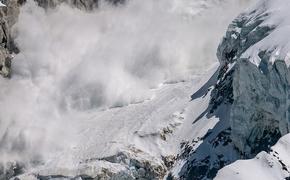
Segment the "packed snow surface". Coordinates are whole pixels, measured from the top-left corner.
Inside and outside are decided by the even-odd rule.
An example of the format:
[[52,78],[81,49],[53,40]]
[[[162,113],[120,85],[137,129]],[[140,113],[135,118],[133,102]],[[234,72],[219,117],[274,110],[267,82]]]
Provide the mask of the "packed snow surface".
[[231,179],[240,180],[257,180],[255,179],[272,180],[285,179],[286,177],[290,177],[290,155],[289,151],[290,147],[290,135],[288,134],[280,139],[276,145],[271,148],[272,149],[270,153],[262,152],[257,155],[254,159],[246,160],[240,160],[220,170],[215,180],[233,180]]

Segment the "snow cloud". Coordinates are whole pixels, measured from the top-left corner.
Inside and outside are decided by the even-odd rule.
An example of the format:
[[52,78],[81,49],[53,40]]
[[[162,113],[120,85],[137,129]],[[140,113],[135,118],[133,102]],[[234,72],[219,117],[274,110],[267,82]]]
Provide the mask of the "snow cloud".
[[126,105],[140,102],[152,98],[152,89],[156,88],[165,83],[172,83],[184,80],[190,80],[192,75],[202,73],[213,63],[217,61],[215,55],[217,46],[228,24],[248,2],[237,0],[219,1],[213,0],[209,2],[208,7],[204,7],[204,1],[196,0],[189,4],[183,4],[190,1],[176,0],[132,0],[124,5],[114,7],[104,3],[97,9],[91,12],[84,12],[66,5],[61,5],[54,9],[45,10],[37,6],[32,0],[28,0],[21,10],[18,22],[13,29],[13,35],[20,52],[13,60],[13,75],[11,80],[0,79],[0,101],[1,111],[0,118],[1,124],[0,129],[1,151],[6,153],[1,153],[0,159],[6,160],[17,159],[36,159],[40,156],[73,145],[77,138],[73,136],[76,127],[71,122],[81,113]]

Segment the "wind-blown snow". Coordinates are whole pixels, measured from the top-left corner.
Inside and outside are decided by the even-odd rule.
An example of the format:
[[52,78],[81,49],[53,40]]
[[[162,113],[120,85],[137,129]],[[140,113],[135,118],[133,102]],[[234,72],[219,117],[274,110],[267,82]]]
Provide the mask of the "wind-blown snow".
[[[123,6],[113,7],[104,4],[99,9],[89,13],[64,5],[46,11],[36,5],[33,1],[29,0],[21,10],[18,22],[15,26],[13,35],[20,50],[13,60],[13,77],[9,80],[0,78],[0,101],[1,111],[0,116],[1,124],[0,128],[1,150],[0,160],[5,161],[17,160],[24,161],[42,160],[47,161],[58,151],[66,162],[78,158],[75,154],[86,157],[92,155],[102,156],[113,150],[113,143],[118,148],[132,142],[133,133],[130,128],[135,129],[131,126],[140,123],[149,124],[147,128],[137,133],[145,133],[154,126],[161,127],[170,115],[183,108],[190,99],[190,95],[197,84],[190,82],[196,75],[204,74],[210,65],[216,62],[215,53],[217,45],[227,25],[243,6],[236,7],[237,0],[218,3],[207,10],[199,7],[195,10],[201,13],[193,17],[189,12],[182,13],[175,1],[133,0]],[[155,89],[163,84],[180,82],[187,81],[182,86],[188,83],[192,87],[180,87],[180,84],[163,85],[164,92],[157,94]],[[157,107],[149,110],[145,100],[162,109],[167,111],[156,111]],[[145,146],[143,142],[133,141],[136,145]],[[107,108],[130,105],[122,108],[109,109]],[[152,146],[148,150],[161,148]],[[141,116],[149,112],[153,114]],[[78,153],[69,153],[74,151]]]

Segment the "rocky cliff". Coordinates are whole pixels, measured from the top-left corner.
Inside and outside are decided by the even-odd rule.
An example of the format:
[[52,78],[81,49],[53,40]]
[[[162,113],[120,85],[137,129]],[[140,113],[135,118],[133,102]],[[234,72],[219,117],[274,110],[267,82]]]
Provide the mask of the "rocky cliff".
[[[196,147],[194,142],[188,144],[182,149],[185,155],[186,162],[181,169],[179,176],[183,179],[213,179],[220,168],[225,166],[238,159],[246,159],[254,157],[257,153],[264,151],[269,152],[271,146],[275,144],[280,138],[280,137],[289,133],[290,120],[288,115],[289,113],[290,76],[288,51],[289,53],[289,38],[285,37],[289,29],[289,24],[287,8],[290,6],[289,1],[262,0],[255,7],[240,15],[230,24],[227,31],[218,48],[217,56],[221,65],[217,73],[212,78],[215,82],[208,82],[205,86],[211,93],[211,98],[209,106],[206,110],[195,122],[196,123],[203,117],[209,118],[214,117],[218,117],[220,122],[201,139],[202,144]],[[195,93],[193,99],[197,98]],[[204,91],[205,95],[208,91]]]
[[45,8],[51,7],[55,7],[60,4],[63,3],[67,3],[75,7],[85,10],[90,10],[98,6],[98,0],[53,0],[49,1],[45,0],[35,0],[38,2],[39,6],[41,6]]
[[11,38],[11,29],[12,25],[16,22],[18,14],[19,14],[19,6],[21,5],[22,1],[15,0],[12,0],[3,2],[6,4],[6,7],[0,7],[0,23],[1,21],[0,38],[1,42],[0,47],[0,74],[5,77],[9,77],[11,73],[11,67],[12,53],[17,52],[17,48],[15,47],[12,39]]
[[[272,9],[271,1],[265,1],[257,6],[256,9],[250,11],[239,16],[230,26],[225,37],[219,47],[217,55],[221,63],[221,67],[219,81],[214,95],[213,103],[216,103],[216,99],[223,98],[231,98],[230,121],[230,126],[232,130],[231,138],[236,147],[243,153],[250,154],[267,149],[267,145],[273,145],[283,135],[289,133],[288,101],[289,95],[290,76],[288,66],[285,61],[285,57],[281,56],[277,51],[283,45],[276,44],[277,47],[266,48],[262,48],[261,45],[267,38],[277,39],[276,34],[279,28],[275,21],[269,23],[275,14]],[[229,73],[233,77],[230,82],[231,92],[225,96],[219,97],[220,87],[227,83],[227,77]],[[255,52],[248,53],[253,50],[254,44],[261,47],[255,47]],[[257,63],[256,59],[260,60]]]

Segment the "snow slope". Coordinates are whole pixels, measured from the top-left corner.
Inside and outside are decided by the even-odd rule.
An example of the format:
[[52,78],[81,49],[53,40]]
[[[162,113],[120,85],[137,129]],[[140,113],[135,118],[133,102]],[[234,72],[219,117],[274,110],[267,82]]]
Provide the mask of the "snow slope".
[[[125,107],[115,108],[99,112],[92,112],[83,116],[79,114],[70,120],[70,126],[79,126],[74,135],[75,140],[73,144],[60,152],[56,154],[54,153],[48,158],[46,163],[29,172],[33,174],[50,175],[59,174],[73,177],[79,175],[81,171],[82,163],[93,161],[96,163],[96,160],[115,155],[121,152],[128,152],[133,155],[136,150],[140,151],[144,156],[138,155],[138,158],[143,158],[153,164],[156,163],[165,167],[162,157],[171,156],[178,154],[180,146],[180,142],[188,140],[188,137],[200,137],[204,136],[208,129],[212,128],[217,121],[215,118],[209,119],[205,119],[199,123],[192,125],[192,120],[198,117],[207,106],[209,100],[209,96],[199,98],[195,101],[190,101],[191,93],[197,90],[199,84],[204,84],[216,70],[217,66],[214,66],[206,75],[199,75],[190,81],[173,84],[166,84],[161,89],[154,90],[156,95],[153,99],[139,104],[132,104]],[[129,169],[130,165],[114,163],[110,166],[114,166],[117,170]],[[96,168],[104,167],[105,163],[99,163]],[[92,176],[96,175],[92,172]]]
[[290,145],[290,135],[288,134],[280,139],[276,145],[271,148],[271,151],[267,153],[263,151],[257,155],[254,159],[246,160],[240,160],[220,170],[215,180],[254,180],[258,179],[269,180],[282,180],[290,177],[290,155],[289,151]]
[[[278,1],[269,0],[265,1],[261,1],[252,8],[246,14],[256,9],[257,10],[254,14],[250,14],[249,16],[256,17],[260,16],[264,20],[258,27],[272,27],[273,29],[268,36],[264,38],[248,49],[244,52],[242,57],[246,58],[251,56],[250,61],[257,66],[261,63],[261,59],[258,54],[263,51],[271,52],[270,62],[272,63],[276,60],[284,60],[289,67],[290,63],[289,56],[290,47],[290,43],[289,45],[290,40],[288,36],[285,36],[285,34],[288,34],[289,30],[290,21],[288,17],[290,16],[290,12],[288,10],[290,3],[289,1],[278,0]],[[254,18],[248,23],[254,23],[255,19]]]

